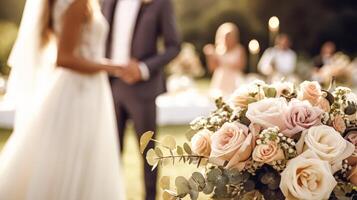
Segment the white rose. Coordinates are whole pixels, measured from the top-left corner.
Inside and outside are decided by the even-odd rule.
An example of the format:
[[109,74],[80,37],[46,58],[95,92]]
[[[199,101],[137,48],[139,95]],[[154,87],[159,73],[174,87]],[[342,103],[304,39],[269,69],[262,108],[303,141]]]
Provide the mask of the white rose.
[[309,150],[288,162],[286,167],[281,176],[280,188],[286,199],[293,200],[327,200],[337,183],[333,176],[333,173],[329,164],[327,161],[320,160],[318,156],[312,151]]
[[334,128],[324,125],[319,126],[311,127],[311,128],[303,132],[300,139],[297,144],[296,147],[298,154],[302,153],[308,149],[314,152],[321,159],[327,161],[331,164],[334,173],[342,168],[342,161],[352,155],[354,151],[355,147],[354,145],[343,138]]
[[286,126],[284,120],[284,114],[287,108],[287,102],[285,98],[267,98],[255,103],[249,104],[248,109],[246,113],[246,117],[254,124],[258,124],[264,128],[275,127],[275,126],[279,127],[280,130],[285,130]]

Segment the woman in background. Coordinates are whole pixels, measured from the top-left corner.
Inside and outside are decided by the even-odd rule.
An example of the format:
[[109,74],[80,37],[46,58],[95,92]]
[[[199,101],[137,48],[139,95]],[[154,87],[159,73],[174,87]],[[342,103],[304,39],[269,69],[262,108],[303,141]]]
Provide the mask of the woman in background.
[[240,44],[239,37],[239,29],[235,24],[231,23],[223,23],[218,29],[216,34],[215,45],[209,44],[204,47],[204,53],[206,57],[207,64],[209,69],[213,74],[211,85],[211,91],[213,96],[227,96],[233,93],[239,83],[242,79],[242,74],[244,71],[246,64],[246,53],[244,47]]

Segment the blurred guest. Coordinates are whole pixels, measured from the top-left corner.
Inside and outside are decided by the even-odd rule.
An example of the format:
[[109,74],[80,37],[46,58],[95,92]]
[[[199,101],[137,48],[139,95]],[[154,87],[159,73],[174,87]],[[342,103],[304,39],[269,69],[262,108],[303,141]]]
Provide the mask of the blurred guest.
[[258,70],[265,75],[270,76],[274,74],[279,74],[284,76],[288,76],[293,74],[295,70],[296,63],[297,57],[295,52],[290,48],[291,44],[288,34],[279,34],[275,40],[275,46],[267,49],[263,54],[258,64]]
[[223,23],[218,29],[216,34],[215,45],[209,44],[204,47],[204,53],[206,56],[206,60],[210,71],[213,72],[213,76],[211,84],[211,88],[214,95],[218,95],[225,96],[230,94],[236,89],[237,83],[241,80],[242,74],[246,65],[246,53],[244,47],[240,44],[239,37],[239,29],[235,24],[231,23]]
[[322,46],[320,52],[320,54],[314,58],[314,67],[319,68],[324,67],[322,66],[327,65],[331,63],[331,60],[336,51],[336,47],[334,43],[330,41],[326,41]]

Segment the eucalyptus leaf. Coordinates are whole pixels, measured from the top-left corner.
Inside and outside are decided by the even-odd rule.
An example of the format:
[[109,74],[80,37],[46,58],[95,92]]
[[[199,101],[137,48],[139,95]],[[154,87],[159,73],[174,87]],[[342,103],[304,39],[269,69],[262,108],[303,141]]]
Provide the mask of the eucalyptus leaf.
[[192,154],[192,151],[190,145],[186,143],[184,143],[183,147],[186,153],[190,155]]
[[184,154],[183,148],[181,146],[177,146],[177,150],[176,150],[178,155],[181,156]]
[[203,193],[209,195],[207,194],[211,194],[213,192],[214,188],[214,184],[210,182],[207,182],[203,190]]
[[156,153],[154,149],[149,149],[149,151],[147,153],[146,157],[147,163],[151,166],[153,166],[158,162]]
[[164,190],[168,190],[170,187],[170,177],[168,176],[164,176],[162,177],[161,177],[159,185],[160,185],[160,189],[161,188]]
[[225,175],[221,175],[217,177],[216,183],[217,187],[223,187],[227,185],[229,181],[228,177],[224,176]]
[[191,190],[189,194],[190,195],[190,199],[193,200],[197,200],[199,195],[199,192],[194,190]]
[[161,142],[162,142],[163,145],[171,150],[174,150],[176,147],[176,141],[174,137],[170,135],[168,135],[164,137]]
[[175,179],[175,187],[176,185],[178,195],[182,196],[186,196],[190,191],[189,182],[186,180],[187,179],[181,176],[180,176]]
[[215,168],[213,169],[207,173],[207,180],[210,182],[215,183],[217,180],[219,175],[220,176],[222,175],[222,171],[220,170],[221,169]]
[[163,157],[163,154],[160,148],[159,147],[155,147],[155,152],[158,157]]
[[193,177],[191,177],[188,181],[189,183],[189,187],[192,189],[190,190],[199,191],[199,184],[195,181]]
[[192,174],[192,178],[198,183],[201,188],[203,188],[205,185],[206,181],[204,177],[201,173],[197,172],[195,172]]
[[151,131],[147,131],[149,132],[146,132],[141,136],[140,141],[140,152],[143,154],[144,151],[152,138],[154,134],[155,133]]

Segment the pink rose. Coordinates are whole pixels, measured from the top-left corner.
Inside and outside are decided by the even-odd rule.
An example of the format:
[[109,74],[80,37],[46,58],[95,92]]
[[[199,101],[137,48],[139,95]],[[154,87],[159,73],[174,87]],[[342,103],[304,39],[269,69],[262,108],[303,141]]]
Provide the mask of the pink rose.
[[274,161],[281,160],[285,159],[284,152],[280,147],[276,141],[271,141],[266,144],[258,144],[255,148],[252,155],[253,160],[259,162],[268,164]]
[[258,124],[259,125],[263,128],[275,127],[276,125],[281,130],[287,129],[284,120],[284,114],[287,108],[287,102],[285,98],[268,98],[257,102],[249,104],[248,109],[246,113],[246,117],[254,124]]
[[288,107],[285,113],[284,114],[284,120],[286,127],[286,129],[282,130],[283,134],[289,137],[291,137],[297,133],[298,133],[311,127],[316,125],[321,124],[321,116],[323,112],[320,108],[311,106],[311,104],[307,101],[300,101],[296,99],[293,99],[290,103],[289,101]]
[[238,123],[225,123],[217,132],[213,134],[211,138],[212,142],[211,146],[212,150],[210,157],[214,159],[218,159],[228,161],[227,168],[236,168],[241,170],[245,167],[245,162],[249,159],[254,148],[254,137],[252,133],[249,133],[249,129],[245,125]]
[[335,116],[332,122],[332,124],[336,131],[341,132],[339,133],[343,133],[346,129],[346,125],[344,120],[341,115],[336,115],[338,116]]
[[300,84],[300,91],[298,95],[298,99],[302,100],[306,100],[310,102],[313,105],[317,105],[322,95],[321,87],[319,83],[315,81],[304,81],[304,82]]
[[212,132],[208,130],[205,129],[198,132],[192,137],[191,142],[192,146],[192,150],[195,154],[208,157],[210,155],[211,151],[211,136]]

